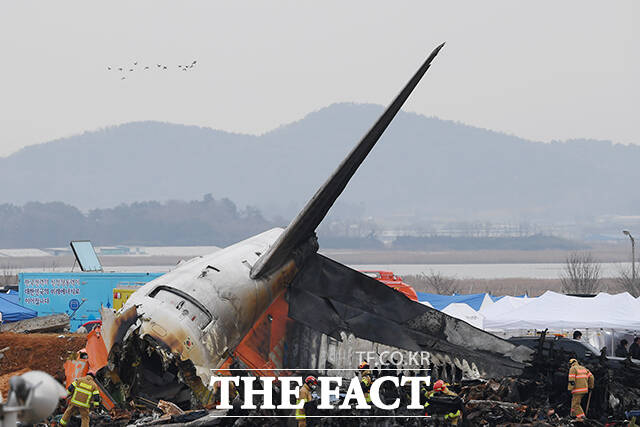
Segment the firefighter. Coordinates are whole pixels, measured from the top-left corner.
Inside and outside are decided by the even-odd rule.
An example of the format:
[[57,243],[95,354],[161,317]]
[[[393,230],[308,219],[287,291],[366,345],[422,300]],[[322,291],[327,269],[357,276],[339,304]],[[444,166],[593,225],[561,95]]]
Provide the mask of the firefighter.
[[[227,384],[228,394],[229,398],[229,402],[233,403],[239,396],[239,393],[236,386],[233,382],[229,381]],[[213,392],[212,390],[214,404],[218,406],[221,402],[221,382],[216,381],[213,386]]]
[[298,427],[306,427],[306,413],[304,405],[312,400],[312,396],[311,394],[317,387],[318,383],[316,377],[312,376],[307,376],[305,379],[304,384],[300,390],[299,398],[298,398],[296,403],[304,402],[302,408],[295,410],[295,415],[297,422]]
[[82,422],[82,427],[89,427],[90,419],[89,415],[92,408],[94,409],[98,407],[100,403],[100,394],[99,389],[93,378],[93,374],[89,374],[73,381],[69,386],[67,390],[70,397],[69,403],[59,423],[63,426],[67,425],[74,412],[79,412]]
[[432,390],[425,393],[425,397],[427,398],[425,405],[425,416],[428,416],[427,407],[434,415],[442,415],[446,423],[455,426],[462,418],[462,401],[456,393],[448,389],[447,384],[442,380],[437,380],[434,384]]
[[594,388],[595,379],[591,372],[586,368],[580,365],[576,359],[569,359],[570,368],[568,378],[568,390],[572,392],[571,411],[571,415],[576,417],[578,419],[583,419],[585,414],[581,406],[582,399],[587,392]]
[[361,378],[360,382],[367,404],[371,403],[370,391],[371,387],[373,381],[369,363],[364,361],[359,364],[359,370],[361,374]]

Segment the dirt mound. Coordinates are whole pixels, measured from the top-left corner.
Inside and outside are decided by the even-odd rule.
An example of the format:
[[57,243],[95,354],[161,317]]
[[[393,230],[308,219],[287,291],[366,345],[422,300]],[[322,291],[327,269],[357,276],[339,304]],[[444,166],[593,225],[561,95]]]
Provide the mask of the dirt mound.
[[10,377],[31,370],[42,370],[53,376],[60,381],[65,379],[63,365],[69,356],[86,345],[86,334],[21,334],[5,332],[0,334],[0,349],[8,347],[0,361],[0,391],[5,397],[8,390],[8,381]]
[[2,375],[0,375],[0,393],[6,401],[9,389],[9,379],[15,376],[20,375],[26,372],[30,372],[30,369],[21,369],[13,372]]

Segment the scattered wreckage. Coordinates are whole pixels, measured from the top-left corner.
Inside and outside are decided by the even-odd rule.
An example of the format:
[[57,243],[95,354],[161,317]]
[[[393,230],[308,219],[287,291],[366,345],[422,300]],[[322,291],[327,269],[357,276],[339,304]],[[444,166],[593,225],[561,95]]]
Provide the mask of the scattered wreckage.
[[[569,415],[570,396],[567,390],[568,360],[575,355],[561,349],[556,351],[553,347],[554,341],[542,334],[539,339],[540,347],[533,355],[530,363],[519,376],[510,376],[493,379],[461,379],[449,387],[461,396],[464,406],[463,416],[466,425],[548,425],[557,426],[574,425]],[[281,419],[273,417],[291,415],[291,411],[284,411],[261,409],[250,410],[242,408],[241,397],[234,401],[232,410],[205,409],[200,406],[190,409],[181,408],[172,403],[135,395],[115,404],[109,414],[94,415],[92,420],[95,425],[232,425],[238,418],[244,418],[241,425],[282,425]],[[629,360],[623,365],[611,365],[603,353],[597,362],[591,361],[584,364],[596,375],[596,386],[590,400],[587,419],[583,425],[605,426],[626,426],[633,413],[628,412],[640,407],[640,367]],[[393,415],[395,425],[431,425],[432,418],[424,418],[424,410],[410,410],[406,407],[411,398],[411,390],[407,386],[381,388],[381,398],[388,403],[398,398],[403,402],[397,410],[385,411],[383,415]],[[368,415],[381,414],[374,412],[363,413],[355,409],[320,410],[315,407],[317,403],[306,409],[316,425],[378,425],[375,419],[361,421]],[[372,371],[375,379],[390,375],[399,377],[416,374],[393,362]],[[294,375],[323,374],[319,371],[301,370],[290,372]],[[104,370],[98,373],[101,382],[108,383],[109,370]],[[279,394],[278,384],[274,383],[274,394]],[[238,396],[243,396],[242,383],[240,383]],[[359,416],[360,420],[353,421],[350,416]],[[336,418],[337,414],[348,418]]]
[[0,332],[27,333],[63,332],[70,330],[70,319],[68,315],[64,313],[46,316],[36,317],[3,324],[0,327]]
[[[372,278],[318,254],[316,228],[430,66],[443,44],[435,49],[383,114],[286,229],[273,229],[211,254],[179,264],[174,270],[140,287],[119,311],[102,308],[102,329],[89,335],[87,369],[96,372],[109,413],[94,416],[94,425],[157,424],[196,425],[228,424],[243,415],[270,416],[275,414],[234,408],[226,412],[211,410],[218,396],[209,386],[213,375],[233,369],[255,372],[267,371],[278,377],[290,373],[319,373],[338,369],[341,376],[352,377],[358,353],[372,351],[429,352],[428,366],[433,376],[459,383],[458,391],[465,399],[465,419],[476,425],[534,422],[565,426],[566,373],[560,359],[534,357],[531,349],[511,343],[410,299]],[[613,378],[607,367],[592,371],[601,378],[602,396],[594,396],[591,411],[618,417],[621,408],[635,408],[637,403],[626,375]],[[425,421],[422,411],[395,414],[398,423],[420,425]],[[320,411],[317,420],[324,425],[346,425]],[[280,424],[276,418],[257,418],[255,425]],[[84,364],[77,360],[68,367],[75,373]],[[498,382],[483,382],[479,378],[504,378]],[[397,373],[415,367],[402,366]],[[387,392],[403,395],[397,388]]]

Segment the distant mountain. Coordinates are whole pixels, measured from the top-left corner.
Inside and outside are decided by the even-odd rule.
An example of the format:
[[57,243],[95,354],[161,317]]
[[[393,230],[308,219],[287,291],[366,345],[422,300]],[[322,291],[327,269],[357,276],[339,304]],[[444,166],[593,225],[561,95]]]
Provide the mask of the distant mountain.
[[[121,125],[28,147],[0,160],[0,202],[22,204],[28,201],[61,201],[84,209],[115,206],[120,203],[147,200],[197,200],[209,192],[216,198],[228,197],[240,206],[255,205],[268,215],[276,212],[289,217],[311,196],[382,111],[382,107],[374,105],[335,104],[260,136],[236,134],[205,128],[155,122],[138,122]],[[430,117],[401,112],[356,175],[340,200],[340,206],[364,207],[367,214],[408,215],[415,214],[462,218],[496,218],[515,217],[561,219],[591,216],[604,213],[635,214],[640,208],[640,197],[634,186],[640,181],[640,147],[620,145],[605,141],[581,140],[548,143],[532,142],[517,137]]]

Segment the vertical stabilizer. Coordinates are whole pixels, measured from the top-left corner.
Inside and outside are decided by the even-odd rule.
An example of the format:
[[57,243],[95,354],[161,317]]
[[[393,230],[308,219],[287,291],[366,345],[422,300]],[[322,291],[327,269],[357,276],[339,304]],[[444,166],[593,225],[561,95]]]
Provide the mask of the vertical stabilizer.
[[368,132],[342,162],[330,177],[315,194],[266,253],[261,256],[251,270],[251,278],[257,278],[272,271],[283,264],[291,257],[293,250],[311,237],[320,223],[354,174],[381,136],[430,66],[432,61],[444,45],[444,43],[433,50],[426,60]]

